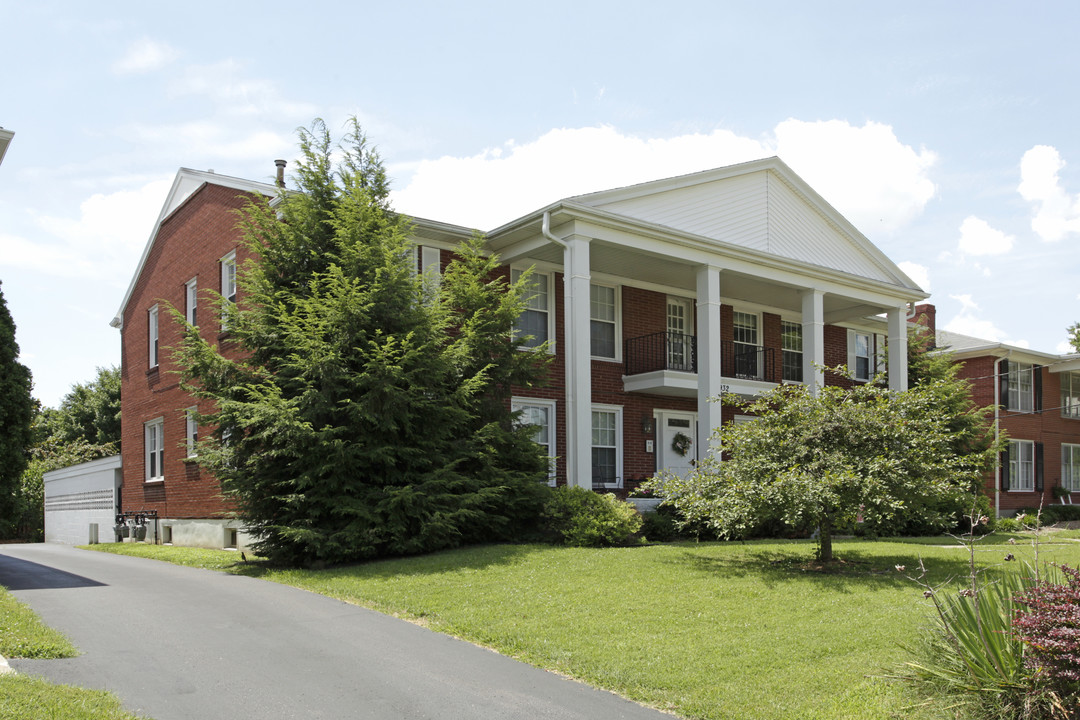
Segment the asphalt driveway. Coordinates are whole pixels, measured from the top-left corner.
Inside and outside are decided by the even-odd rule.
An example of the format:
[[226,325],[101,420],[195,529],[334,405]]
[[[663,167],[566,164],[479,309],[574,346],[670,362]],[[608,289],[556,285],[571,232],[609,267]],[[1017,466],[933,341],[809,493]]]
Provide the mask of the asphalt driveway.
[[151,560],[77,550],[64,545],[0,545],[0,583],[73,641],[84,655],[66,660],[8,660],[16,671],[70,684],[114,691],[129,710],[160,720],[227,717],[231,720],[313,719],[460,719],[659,720],[670,716],[409,623],[308,592],[256,579],[176,566]]

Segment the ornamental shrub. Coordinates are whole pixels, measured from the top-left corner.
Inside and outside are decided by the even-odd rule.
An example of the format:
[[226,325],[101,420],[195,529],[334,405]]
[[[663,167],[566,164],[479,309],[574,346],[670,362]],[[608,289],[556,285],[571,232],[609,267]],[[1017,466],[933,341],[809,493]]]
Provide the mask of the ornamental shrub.
[[599,494],[585,488],[564,486],[551,493],[544,509],[543,516],[545,524],[554,542],[577,547],[597,547],[629,545],[640,541],[637,534],[642,525],[642,519],[632,504],[618,500],[613,494]]
[[1065,565],[1059,565],[1064,577],[1064,583],[1042,582],[1013,596],[1013,600],[1017,607],[1013,624],[1013,633],[1026,647],[1024,662],[1037,681],[1043,682],[1068,706],[1075,707],[1080,698],[1080,571]]

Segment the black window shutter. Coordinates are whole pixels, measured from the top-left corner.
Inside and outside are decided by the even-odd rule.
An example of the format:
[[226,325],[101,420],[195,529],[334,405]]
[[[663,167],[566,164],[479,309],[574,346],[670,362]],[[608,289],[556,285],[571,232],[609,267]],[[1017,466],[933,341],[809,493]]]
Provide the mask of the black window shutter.
[[1036,412],[1042,412],[1043,408],[1042,393],[1042,366],[1038,365],[1033,365],[1033,390],[1034,394],[1033,403],[1033,410]]
[[1001,452],[999,461],[1000,465],[1000,489],[1007,492],[1010,488],[1010,481],[1009,474],[1010,460],[1008,448]]
[[1006,409],[1010,406],[1008,389],[1009,387],[1008,377],[1009,371],[1009,364],[1007,360],[1001,360],[999,364],[999,401],[1001,406]]
[[1035,491],[1043,492],[1044,485],[1044,474],[1043,470],[1044,464],[1044,443],[1035,443]]

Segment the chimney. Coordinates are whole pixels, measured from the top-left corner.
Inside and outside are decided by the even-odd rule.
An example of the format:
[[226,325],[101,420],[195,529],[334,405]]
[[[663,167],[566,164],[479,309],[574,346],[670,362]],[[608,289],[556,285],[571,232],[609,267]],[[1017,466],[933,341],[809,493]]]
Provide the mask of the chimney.
[[287,160],[282,159],[275,160],[276,170],[276,183],[279,188],[285,188],[285,168],[287,164]]

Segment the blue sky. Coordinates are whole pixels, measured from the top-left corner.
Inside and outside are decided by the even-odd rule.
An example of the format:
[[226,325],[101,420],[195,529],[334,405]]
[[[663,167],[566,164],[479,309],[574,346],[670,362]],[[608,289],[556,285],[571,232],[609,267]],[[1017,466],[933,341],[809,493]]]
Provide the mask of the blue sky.
[[36,396],[54,406],[74,383],[90,380],[97,366],[120,364],[119,333],[110,327],[175,172],[181,166],[270,181],[275,157],[296,158],[296,129],[321,116],[335,132],[356,114],[394,177],[395,207],[410,214],[488,229],[563,197],[777,154],[934,296],[940,327],[1045,351],[1064,352],[1065,327],[1080,319],[1080,44],[1075,42],[1080,5],[1069,2],[768,3],[684,2],[550,2],[524,9],[507,2],[293,3],[0,2],[4,28],[0,125],[17,133],[0,168],[0,282],[16,324],[23,362],[34,372]]

